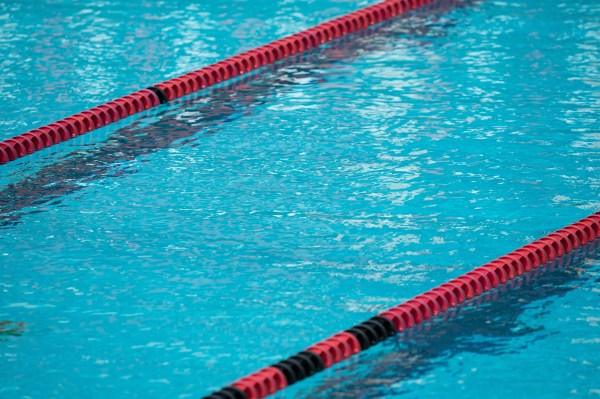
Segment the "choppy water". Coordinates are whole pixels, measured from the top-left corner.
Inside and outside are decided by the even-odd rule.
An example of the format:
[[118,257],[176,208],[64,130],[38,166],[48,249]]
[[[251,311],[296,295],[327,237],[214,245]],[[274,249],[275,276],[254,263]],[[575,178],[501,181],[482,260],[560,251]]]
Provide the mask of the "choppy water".
[[[235,83],[198,94],[2,167],[0,251],[0,319],[25,323],[5,325],[0,346],[0,392],[7,397],[198,397],[310,344],[600,208],[600,136],[598,118],[600,4],[581,0],[568,3],[528,1],[450,3],[411,15]],[[0,40],[15,49],[2,64],[6,105],[0,123],[6,137],[294,31],[363,5],[356,2],[209,2],[194,13],[178,2],[127,5],[109,1],[83,5],[58,2],[35,8],[33,2],[1,5],[5,21]],[[600,256],[593,250],[461,312],[459,316],[397,338],[285,392],[280,397],[374,398],[379,397],[539,397],[592,396],[600,394],[598,275]]]

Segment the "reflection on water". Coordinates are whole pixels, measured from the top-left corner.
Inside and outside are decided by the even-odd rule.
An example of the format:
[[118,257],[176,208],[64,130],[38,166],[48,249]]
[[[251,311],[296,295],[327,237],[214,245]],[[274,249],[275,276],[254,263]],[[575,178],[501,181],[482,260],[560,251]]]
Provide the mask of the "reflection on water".
[[21,322],[17,322],[6,320],[0,320],[0,342],[4,341],[9,337],[17,337],[22,335],[26,330],[25,323]]
[[82,3],[69,0],[0,1],[0,43],[5,55],[0,66],[0,106],[3,111],[0,117],[0,138],[5,139],[147,86],[201,67],[350,11],[366,4],[365,0],[304,0],[299,2],[264,0],[247,0],[190,2],[186,0],[156,1],[91,0]]
[[[208,135],[217,132],[221,124],[253,114],[255,108],[265,104],[269,96],[291,90],[293,86],[309,82],[318,84],[323,82],[323,77],[331,73],[326,69],[339,61],[349,62],[366,51],[380,51],[391,37],[401,35],[417,36],[431,34],[427,27],[419,26],[419,20],[408,23],[401,21],[390,21],[352,36],[337,40],[326,47],[305,55],[292,57],[278,64],[228,85],[210,90],[206,95],[193,95],[186,100],[177,101],[162,109],[148,121],[144,119],[135,122],[112,133],[107,141],[89,149],[83,149],[36,172],[17,183],[7,185],[0,193],[0,227],[13,225],[28,213],[42,212],[45,205],[59,205],[62,196],[81,190],[90,182],[106,177],[115,177],[136,171],[118,165],[126,165],[128,161],[176,145],[184,145],[194,142],[198,134]],[[414,13],[421,18],[435,18],[436,14],[458,5],[455,0],[442,0]],[[450,27],[452,23],[445,23],[442,28]],[[442,30],[432,34],[444,34]]]
[[[316,386],[297,388],[297,392],[284,397],[337,398],[378,398],[402,396],[411,392],[411,386],[401,383],[406,380],[419,381],[434,370],[445,367],[450,361],[466,353],[496,356],[523,351],[537,340],[543,340],[553,333],[542,325],[532,326],[528,320],[523,320],[523,314],[533,308],[538,315],[551,313],[546,308],[548,304],[587,284],[592,284],[598,275],[590,272],[592,268],[597,271],[600,240],[596,240],[588,245],[533,271],[442,315],[431,321],[391,338],[376,349],[360,355],[360,359],[346,362],[337,367]],[[589,350],[594,351],[593,339],[588,344]],[[467,370],[478,366],[466,364]]]
[[[569,7],[543,0],[474,2],[445,12],[417,14],[383,26],[365,36],[341,42],[261,74],[155,109],[127,126],[117,124],[29,157],[3,166],[1,201],[4,227],[0,231],[0,320],[25,321],[28,333],[3,341],[0,364],[0,394],[26,397],[198,397],[406,299],[598,209],[600,193],[596,91],[597,67],[586,53],[598,45],[596,4],[575,0]],[[396,355],[386,352],[395,342],[374,347],[359,357],[375,369],[367,389],[352,385],[366,396],[377,395],[376,380],[380,377],[390,388],[380,395],[407,390],[406,396],[464,397],[449,385],[463,375],[463,363],[483,371],[482,362],[501,369],[489,374],[512,380],[528,358],[547,358],[551,369],[569,371],[555,374],[556,392],[591,389],[597,363],[587,355],[598,324],[597,296],[587,277],[567,282],[576,275],[562,272],[566,286],[581,285],[575,290],[547,285],[529,293],[561,298],[502,305],[484,304],[479,317],[462,312],[469,329],[454,321],[431,347],[415,332]],[[399,377],[376,363],[379,353],[400,369]],[[301,0],[288,7],[319,9],[324,2]],[[499,312],[491,325],[474,326],[477,320],[486,321],[488,306]],[[490,385],[479,381],[463,384],[484,398],[478,387]],[[374,371],[358,365],[351,375],[358,377]],[[515,382],[497,391],[511,396]],[[546,356],[549,348],[557,348],[557,357]],[[264,27],[256,25],[257,41]]]

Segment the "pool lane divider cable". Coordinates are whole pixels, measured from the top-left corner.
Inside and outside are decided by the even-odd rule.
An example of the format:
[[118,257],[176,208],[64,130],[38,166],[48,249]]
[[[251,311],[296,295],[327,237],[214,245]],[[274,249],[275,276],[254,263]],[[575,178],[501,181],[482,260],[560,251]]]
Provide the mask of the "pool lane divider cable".
[[314,27],[269,43],[197,70],[132,93],[79,113],[0,142],[0,164],[4,164],[45,148],[58,144],[156,106],[240,76],[262,67],[273,64],[285,58],[314,49],[335,39],[346,36],[430,3],[433,0],[386,0],[318,25]]
[[600,211],[579,221],[547,235],[512,252],[425,292],[405,302],[386,310],[366,321],[317,343],[303,351],[277,363],[242,378],[214,393],[208,395],[203,399],[261,399],[346,359],[404,330],[420,324],[454,307],[495,288],[507,282],[600,239]]

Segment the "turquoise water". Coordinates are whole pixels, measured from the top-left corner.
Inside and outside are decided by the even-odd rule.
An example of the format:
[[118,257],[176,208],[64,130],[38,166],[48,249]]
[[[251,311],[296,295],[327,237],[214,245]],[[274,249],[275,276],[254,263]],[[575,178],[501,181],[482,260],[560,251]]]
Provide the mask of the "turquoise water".
[[4,55],[0,68],[2,116],[0,120],[0,138],[5,139],[149,86],[202,67],[241,52],[373,3],[365,0],[302,0],[298,1],[238,0],[214,0],[199,2],[180,0],[145,1],[95,0],[80,2],[69,0],[20,0],[0,2],[0,42]]
[[[600,140],[598,114],[600,7],[594,2],[576,1],[567,4],[530,1],[460,3],[447,10],[420,12],[230,85],[194,95],[2,167],[0,268],[0,319],[25,323],[0,341],[0,391],[3,397],[199,397],[469,269],[600,209]],[[449,317],[369,350],[355,359],[282,392],[279,397],[393,398],[398,397],[593,397],[600,394],[598,275],[600,264],[598,250],[593,250]],[[144,3],[133,8],[117,2],[91,2],[84,8],[57,1],[45,8],[29,3],[1,5],[5,20],[22,22],[2,28],[2,44],[15,48],[3,65],[3,134],[9,137],[27,129],[358,7],[357,2],[261,2],[210,2],[201,13],[180,12],[188,3]],[[141,20],[149,34],[129,43],[126,38]],[[63,43],[43,16],[75,36]],[[112,39],[89,41],[92,27]],[[34,46],[31,31],[53,44]],[[53,70],[44,59],[62,61]],[[92,71],[87,81],[76,71]]]

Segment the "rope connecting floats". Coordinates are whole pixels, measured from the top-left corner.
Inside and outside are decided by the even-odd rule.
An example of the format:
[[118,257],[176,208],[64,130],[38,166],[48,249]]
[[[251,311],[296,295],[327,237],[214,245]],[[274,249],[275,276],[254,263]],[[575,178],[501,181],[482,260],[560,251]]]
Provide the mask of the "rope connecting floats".
[[543,237],[516,250],[389,309],[366,321],[317,343],[303,351],[284,360],[240,379],[219,391],[205,397],[204,399],[261,399],[346,359],[406,329],[417,325],[515,278],[563,256],[600,238],[600,211],[592,215]]
[[68,117],[0,142],[0,165],[89,132],[167,102],[234,78],[288,57],[320,46],[335,39],[366,28],[404,13],[411,9],[422,7],[433,0],[388,0],[370,6],[275,41],[192,72],[171,79]]

